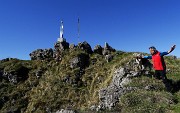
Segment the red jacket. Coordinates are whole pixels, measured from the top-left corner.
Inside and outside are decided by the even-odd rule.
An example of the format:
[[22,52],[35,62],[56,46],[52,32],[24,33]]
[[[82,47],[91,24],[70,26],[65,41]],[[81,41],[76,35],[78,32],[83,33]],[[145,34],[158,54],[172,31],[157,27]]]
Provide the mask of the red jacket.
[[154,69],[157,70],[166,70],[166,67],[163,56],[160,55],[160,52],[156,51],[158,52],[153,55],[152,56],[152,60]]

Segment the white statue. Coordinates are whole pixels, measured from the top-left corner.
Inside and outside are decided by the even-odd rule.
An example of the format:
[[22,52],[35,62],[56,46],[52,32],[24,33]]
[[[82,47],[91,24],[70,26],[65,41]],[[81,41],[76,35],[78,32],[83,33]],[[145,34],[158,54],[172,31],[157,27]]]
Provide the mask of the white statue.
[[64,34],[63,21],[61,21],[60,30],[60,37],[58,38],[58,42],[60,42],[67,41],[65,40],[63,34],[64,36],[63,32]]

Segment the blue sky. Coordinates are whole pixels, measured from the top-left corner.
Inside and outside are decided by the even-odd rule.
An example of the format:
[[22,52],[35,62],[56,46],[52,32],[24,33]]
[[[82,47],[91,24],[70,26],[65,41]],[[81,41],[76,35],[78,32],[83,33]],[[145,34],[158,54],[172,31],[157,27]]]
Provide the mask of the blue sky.
[[[112,47],[118,50],[129,51],[136,51],[149,53],[148,47],[154,45],[158,50],[163,51],[168,51],[173,44],[177,44],[177,49],[170,54],[180,57],[179,47],[180,41],[180,0],[0,0],[0,59],[8,57],[23,59],[30,59],[29,54],[31,51],[41,48],[43,49],[48,48],[53,48],[53,46],[59,36],[59,31],[60,21],[63,20],[64,22],[64,36],[68,42],[76,44],[81,41],[86,41],[94,48],[95,45],[99,44],[104,47],[104,42],[108,42]],[[77,20],[80,16],[80,38],[78,41],[77,28]]]

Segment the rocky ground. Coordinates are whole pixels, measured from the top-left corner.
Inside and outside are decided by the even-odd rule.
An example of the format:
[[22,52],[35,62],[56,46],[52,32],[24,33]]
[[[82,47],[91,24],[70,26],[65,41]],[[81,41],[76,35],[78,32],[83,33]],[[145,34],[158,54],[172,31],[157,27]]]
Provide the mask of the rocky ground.
[[38,49],[30,53],[31,60],[27,61],[10,58],[4,59],[0,61],[0,111],[3,113],[58,113],[81,113],[85,112],[89,113],[100,112],[109,112],[114,113],[118,112],[127,113],[125,112],[132,113],[136,112],[140,113],[149,112],[180,112],[180,86],[180,72],[179,68],[180,64],[180,60],[173,56],[164,57],[167,63],[169,82],[172,86],[170,91],[167,91],[161,80],[154,79],[152,65],[150,61],[145,59],[139,60],[133,57],[140,55],[148,55],[145,53],[129,52],[117,51],[107,44],[106,42],[103,48],[98,44],[93,50],[87,42],[83,42],[76,45],[74,44],[70,44],[65,41],[55,43],[54,48],[46,49]]

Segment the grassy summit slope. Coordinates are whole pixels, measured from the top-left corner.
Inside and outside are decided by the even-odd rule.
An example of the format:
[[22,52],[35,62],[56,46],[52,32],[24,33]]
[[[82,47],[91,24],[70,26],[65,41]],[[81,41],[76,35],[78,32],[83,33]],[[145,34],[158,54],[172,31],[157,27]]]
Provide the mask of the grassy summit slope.
[[[53,60],[47,61],[26,61],[14,59],[6,61],[0,63],[0,68],[1,72],[7,72],[14,73],[20,77],[18,82],[16,84],[12,83],[5,77],[1,76],[0,89],[0,112],[4,113],[13,111],[18,113],[20,112],[24,113],[24,112],[28,113],[32,112],[39,113],[54,112],[62,108],[67,108],[76,109],[82,111],[87,110],[90,106],[98,104],[99,100],[98,93],[100,89],[109,85],[112,79],[114,70],[119,67],[124,65],[133,58],[133,53],[129,52],[125,52],[119,51],[111,53],[114,56],[112,62],[106,62],[106,61],[103,55],[95,54],[88,54],[80,49],[76,49],[73,51],[65,51],[61,62],[57,62]],[[160,81],[153,78],[143,76],[138,78],[134,78],[128,85],[132,87],[136,87],[138,89],[136,91],[130,92],[122,96],[116,108],[120,112],[143,112],[180,112],[180,94],[179,87],[175,88],[173,93],[165,91],[164,84]],[[169,70],[168,78],[172,80],[174,85],[179,85],[180,75],[180,59],[174,59],[170,56],[167,57],[165,57],[166,63]],[[70,61],[74,58],[82,55],[87,57],[89,61],[84,64],[87,65],[83,68],[76,67],[72,68]],[[153,87],[156,89],[148,90],[143,88],[148,85]]]

